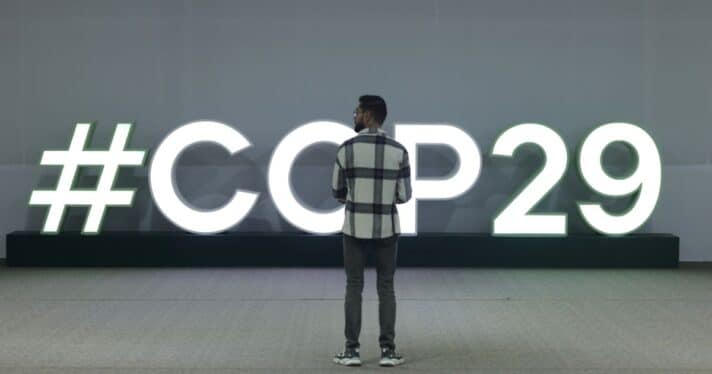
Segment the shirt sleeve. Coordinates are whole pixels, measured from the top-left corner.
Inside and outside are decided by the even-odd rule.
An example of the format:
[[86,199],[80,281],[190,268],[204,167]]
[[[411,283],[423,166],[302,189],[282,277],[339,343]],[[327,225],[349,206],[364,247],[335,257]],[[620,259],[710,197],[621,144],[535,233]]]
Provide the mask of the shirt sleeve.
[[341,166],[345,164],[343,147],[340,147],[337,151],[333,168],[332,177],[332,181],[331,186],[332,196],[342,203],[346,203],[347,188],[346,184],[345,169]]
[[396,203],[404,203],[410,200],[412,196],[411,180],[410,175],[410,169],[408,153],[406,150],[403,150],[403,158],[402,158],[398,176],[396,183]]

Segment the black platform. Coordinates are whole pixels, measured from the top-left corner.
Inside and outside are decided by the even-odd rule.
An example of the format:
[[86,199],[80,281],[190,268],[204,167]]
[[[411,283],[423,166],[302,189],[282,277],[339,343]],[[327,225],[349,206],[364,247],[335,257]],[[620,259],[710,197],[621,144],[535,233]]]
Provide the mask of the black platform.
[[[44,267],[67,266],[195,267],[210,266],[226,267],[235,266],[343,266],[342,235],[315,235],[307,233],[271,233],[233,232],[206,236],[179,232],[118,232],[106,231],[98,235],[84,235],[73,231],[49,236],[32,231],[17,231],[6,235],[7,266],[40,266]],[[564,237],[504,237],[473,233],[420,233],[416,236],[402,235],[399,240],[397,266],[406,267],[577,267],[677,268],[679,259],[679,237],[669,234],[633,234],[616,237],[597,235],[571,235]],[[367,264],[373,266],[373,256],[369,256]]]

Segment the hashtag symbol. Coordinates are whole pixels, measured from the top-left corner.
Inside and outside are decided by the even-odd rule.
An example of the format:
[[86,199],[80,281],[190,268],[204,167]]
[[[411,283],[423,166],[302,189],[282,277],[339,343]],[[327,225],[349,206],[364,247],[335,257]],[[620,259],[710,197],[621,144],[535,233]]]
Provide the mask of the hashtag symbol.
[[[40,165],[58,165],[62,168],[56,188],[52,190],[33,190],[28,204],[33,205],[50,205],[42,231],[43,234],[57,234],[66,208],[73,205],[90,207],[82,232],[84,234],[95,234],[99,232],[102,220],[107,206],[131,206],[136,189],[122,190],[112,188],[120,166],[142,166],[144,161],[145,151],[133,150],[125,150],[132,127],[131,123],[123,123],[117,124],[109,150],[86,150],[93,123],[77,123],[68,150],[60,150],[44,151],[41,160]],[[103,166],[96,189],[72,189],[79,166]]]

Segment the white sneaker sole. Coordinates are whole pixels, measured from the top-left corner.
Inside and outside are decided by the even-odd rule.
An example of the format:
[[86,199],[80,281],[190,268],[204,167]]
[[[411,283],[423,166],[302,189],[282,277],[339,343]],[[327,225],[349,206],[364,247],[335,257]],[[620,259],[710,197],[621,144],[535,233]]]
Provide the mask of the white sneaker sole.
[[361,364],[361,360],[359,359],[348,358],[346,359],[339,359],[335,357],[334,356],[333,361],[338,364],[348,366],[360,366]]
[[386,366],[391,367],[403,364],[405,360],[403,359],[398,360],[396,359],[381,359],[379,363],[380,366]]

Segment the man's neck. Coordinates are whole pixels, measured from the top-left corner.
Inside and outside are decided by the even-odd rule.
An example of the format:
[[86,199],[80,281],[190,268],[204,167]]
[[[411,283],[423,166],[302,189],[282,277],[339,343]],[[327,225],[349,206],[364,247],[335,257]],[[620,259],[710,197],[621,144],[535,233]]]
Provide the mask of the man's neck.
[[385,134],[385,131],[380,127],[364,127],[363,129],[359,131],[359,134],[371,134],[378,135]]

